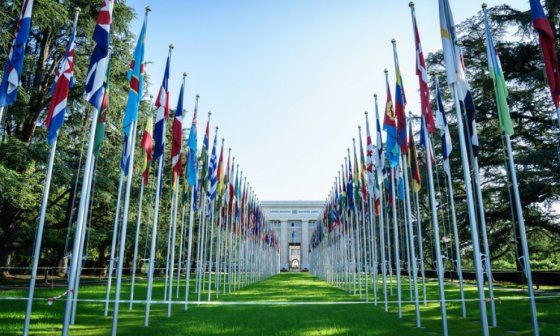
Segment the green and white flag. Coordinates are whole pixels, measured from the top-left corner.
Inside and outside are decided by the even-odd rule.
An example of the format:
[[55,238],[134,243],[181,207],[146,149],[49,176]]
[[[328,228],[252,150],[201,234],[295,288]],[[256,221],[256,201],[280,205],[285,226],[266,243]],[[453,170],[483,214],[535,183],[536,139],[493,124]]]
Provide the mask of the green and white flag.
[[500,60],[496,52],[490,24],[486,9],[484,10],[484,14],[486,33],[489,75],[493,79],[500,127],[506,134],[511,135],[514,133],[512,121],[510,116],[509,107],[507,102],[508,94],[508,90],[505,79]]

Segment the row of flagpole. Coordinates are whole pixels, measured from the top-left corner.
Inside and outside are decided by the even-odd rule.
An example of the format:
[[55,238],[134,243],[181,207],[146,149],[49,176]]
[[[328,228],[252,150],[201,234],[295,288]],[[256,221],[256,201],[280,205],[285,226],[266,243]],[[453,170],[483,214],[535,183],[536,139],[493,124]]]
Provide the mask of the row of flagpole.
[[[212,298],[212,277],[215,285],[214,294],[217,298],[220,292],[225,294],[278,272],[278,240],[274,231],[269,228],[256,196],[233,158],[230,166],[231,149],[229,150],[227,167],[223,166],[224,142],[222,138],[219,162],[216,156],[218,132],[217,126],[210,159],[208,158],[209,120],[200,157],[197,142],[197,117],[199,96],[197,96],[186,152],[183,149],[183,101],[186,73],[184,75],[173,125],[173,140],[171,149],[172,193],[167,250],[164,299],[167,303],[167,316],[171,315],[174,288],[179,298],[182,271],[185,278],[185,293],[184,308],[188,309],[192,258],[194,226],[199,227],[196,258],[196,291],[200,302],[204,282],[208,283],[208,301]],[[102,4],[93,37],[95,45],[87,75],[85,97],[92,106],[91,119],[77,220],[68,279],[68,289],[61,297],[66,295],[62,334],[68,335],[70,325],[75,323],[80,278],[84,259],[87,215],[92,199],[96,157],[102,140],[109,97],[110,32],[114,0],[104,0]],[[130,85],[128,100],[123,122],[124,138],[115,217],[111,242],[105,299],[104,314],[109,315],[109,302],[114,302],[112,325],[112,334],[117,335],[118,316],[121,300],[128,225],[132,198],[132,186],[135,182],[134,167],[138,113],[144,90],[144,51],[149,9],[147,6],[143,25],[128,73]],[[155,102],[156,121],[153,127],[150,109],[140,147],[144,150],[144,160],[140,178],[140,194],[134,237],[129,310],[133,307],[144,194],[150,173],[150,162],[157,163],[156,189],[150,246],[145,315],[144,325],[148,326],[153,298],[158,227],[165,163],[165,147],[166,121],[170,116],[168,83],[173,46],[170,45],[163,83]],[[47,140],[51,146],[35,244],[23,334],[29,334],[37,271],[41,252],[41,246],[58,134],[65,117],[68,93],[73,83],[76,29],[80,10],[76,9],[73,28],[54,86],[52,102],[47,115]],[[182,208],[179,256],[175,257],[177,233],[178,208]],[[22,13],[30,20],[32,1],[25,1]],[[114,296],[111,300],[113,272],[116,272]],[[189,210],[188,230],[184,230],[187,206]],[[186,153],[187,159],[185,172],[182,166],[182,157]],[[174,284],[175,263],[177,259],[177,280]],[[183,241],[188,242],[184,250]]]
[[[421,327],[420,285],[425,306],[427,301],[423,244],[427,243],[422,235],[422,215],[420,209],[420,176],[418,158],[414,141],[412,116],[408,119],[405,114],[406,98],[400,72],[395,40],[392,40],[395,68],[396,88],[394,105],[386,69],[387,97],[383,125],[387,140],[384,146],[376,94],[374,104],[377,137],[375,147],[370,133],[369,114],[365,112],[366,136],[366,160],[363,153],[361,127],[359,127],[359,156],[354,142],[354,165],[349,149],[328,198],[318,226],[311,238],[311,271],[318,276],[348,291],[361,296],[364,286],[367,300],[370,286],[374,297],[374,304],[378,303],[378,279],[380,275],[384,307],[388,310],[388,281],[392,295],[393,269],[396,277],[398,317],[402,317],[403,275],[407,274],[410,299],[415,308],[416,326]],[[489,245],[478,163],[478,143],[475,106],[465,74],[462,52],[459,45],[448,0],[439,0],[440,22],[444,58],[448,85],[453,97],[469,223],[473,255],[482,334],[488,336],[490,328],[498,325],[495,302]],[[445,287],[451,285],[444,281],[445,262],[440,245],[447,242],[439,234],[438,202],[434,179],[434,168],[441,164],[444,169],[451,213],[452,231],[455,260],[451,260],[458,277],[462,319],[467,317],[461,253],[461,243],[458,231],[450,162],[452,143],[439,82],[435,79],[436,113],[435,119],[431,107],[428,72],[421,45],[414,4],[410,3],[416,54],[416,72],[419,79],[420,95],[420,143],[424,150],[424,161],[428,183],[429,216],[431,220],[432,242],[435,251],[434,262],[437,280],[443,334],[448,335],[448,322]],[[530,305],[533,334],[538,336],[539,330],[526,233],[510,135],[514,133],[507,100],[507,86],[494,43],[486,3],[482,7],[485,26],[489,77],[493,79],[501,129],[504,133],[505,144],[508,157],[506,169],[513,185],[515,206],[523,256],[522,261]],[[530,1],[536,28],[542,33],[544,13],[538,1]],[[442,155],[438,163],[431,143],[431,135],[437,128],[440,132]],[[555,91],[560,82],[550,75],[549,82],[556,107]],[[490,324],[487,315],[487,305],[490,305]],[[362,261],[355,256],[363,255]]]

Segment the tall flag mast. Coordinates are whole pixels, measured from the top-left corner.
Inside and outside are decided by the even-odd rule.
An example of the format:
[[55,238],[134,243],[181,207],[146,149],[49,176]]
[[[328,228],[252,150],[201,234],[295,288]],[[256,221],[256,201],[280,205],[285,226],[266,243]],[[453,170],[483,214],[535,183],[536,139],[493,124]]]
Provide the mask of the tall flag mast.
[[154,150],[153,161],[158,162],[158,170],[156,182],[156,197],[154,207],[154,214],[150,247],[150,252],[147,289],[145,315],[144,326],[149,326],[151,299],[152,301],[153,280],[158,222],[160,198],[162,191],[162,180],[164,165],[164,158],[166,121],[169,115],[169,82],[170,68],[172,52],[174,48],[172,43],[169,48],[163,80],[155,102],[156,114],[156,121],[153,134],[154,142]]
[[[531,266],[522,206],[519,191],[510,137],[514,132],[507,101],[508,95],[508,90],[499,58],[495,47],[488,15],[487,5],[483,3],[484,23],[485,21],[489,75],[493,79],[500,127],[504,133],[505,140],[507,149],[510,172],[512,181],[520,235],[522,244],[523,258],[523,262],[528,289],[532,316],[532,322],[534,335],[539,335],[538,319],[532,280]],[[560,85],[558,81],[558,72],[556,67],[556,84]],[[532,11],[535,6],[535,1],[531,1]],[[543,24],[540,21],[536,24]],[[540,37],[542,42],[543,36]],[[552,48],[553,53],[555,48]]]
[[479,241],[479,236],[474,205],[474,200],[470,172],[470,166],[465,138],[465,132],[463,125],[461,109],[462,109],[461,102],[467,101],[467,95],[470,96],[465,78],[460,51],[455,30],[455,26],[448,0],[439,0],[439,12],[444,59],[447,75],[447,81],[452,90],[454,99],[462,162],[467,202],[469,222],[473,249],[474,265],[476,275],[478,295],[482,328],[482,335],[489,336],[488,322],[486,310],[486,302],[484,290],[484,276]]
[[88,193],[91,182],[91,175],[93,163],[93,152],[95,131],[99,112],[102,107],[102,101],[105,90],[104,82],[108,67],[110,54],[109,49],[110,32],[114,2],[114,0],[103,0],[93,35],[93,39],[95,44],[86,77],[85,98],[93,108],[92,119],[88,141],[87,153],[82,184],[82,188],[74,239],[71,263],[69,271],[68,294],[65,309],[62,332],[62,336],[67,336],[69,332],[69,328],[74,296],[76,281],[79,276],[78,271],[78,260],[81,260],[80,253],[82,249],[83,242],[81,238],[84,229],[87,210],[88,206],[87,197],[85,197]]
[[35,289],[37,270],[41,252],[41,248],[51,181],[58,135],[60,129],[64,121],[64,117],[67,107],[67,102],[69,90],[73,85],[74,73],[75,41],[78,17],[81,9],[76,7],[72,32],[71,32],[64,57],[61,63],[57,77],[53,86],[54,92],[46,119],[47,133],[47,142],[51,145],[44,185],[38,225],[35,242],[30,279],[29,292],[26,310],[23,335],[28,335]]
[[533,22],[533,26],[538,33],[541,47],[543,60],[545,64],[545,68],[546,78],[548,82],[553,102],[555,106],[557,114],[557,121],[560,127],[560,72],[558,58],[555,49],[555,37],[548,19],[539,0],[529,0]]
[[12,105],[17,100],[17,95],[21,80],[25,54],[25,47],[30,33],[31,25],[31,17],[34,0],[24,0],[22,4],[22,8],[20,16],[15,27],[14,39],[4,68],[2,80],[0,84],[0,124],[2,123],[4,110],[6,106]]

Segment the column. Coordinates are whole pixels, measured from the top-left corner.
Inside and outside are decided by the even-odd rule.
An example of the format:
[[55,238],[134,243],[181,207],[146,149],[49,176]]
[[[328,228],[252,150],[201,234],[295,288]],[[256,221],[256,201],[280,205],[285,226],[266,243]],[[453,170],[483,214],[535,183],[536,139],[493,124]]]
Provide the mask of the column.
[[280,252],[281,250],[280,257],[281,262],[280,260],[281,269],[285,269],[288,270],[288,241],[287,220],[281,220],[280,222],[281,226],[280,231],[280,247],[281,245]]
[[309,220],[303,220],[302,223],[301,247],[302,251],[301,252],[301,265],[302,265],[301,269],[309,269],[308,251],[309,249]]

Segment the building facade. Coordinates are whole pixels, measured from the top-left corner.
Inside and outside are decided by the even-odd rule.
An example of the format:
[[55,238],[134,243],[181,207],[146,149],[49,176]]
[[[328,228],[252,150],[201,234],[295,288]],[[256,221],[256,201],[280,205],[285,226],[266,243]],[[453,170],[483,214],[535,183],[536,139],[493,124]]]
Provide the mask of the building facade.
[[309,267],[309,240],[319,217],[325,205],[325,201],[261,201],[260,203],[270,227],[275,231],[279,239],[280,247],[280,269],[294,271],[307,270]]

